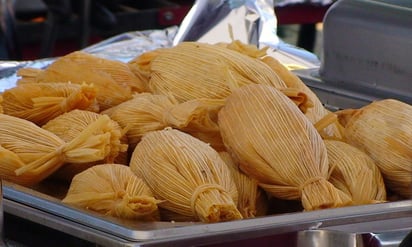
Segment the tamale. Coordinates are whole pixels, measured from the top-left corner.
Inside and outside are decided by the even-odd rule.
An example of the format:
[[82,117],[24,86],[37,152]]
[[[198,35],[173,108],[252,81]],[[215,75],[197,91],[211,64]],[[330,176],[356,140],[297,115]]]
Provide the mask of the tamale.
[[275,197],[291,200],[300,199],[305,210],[310,210],[343,206],[351,202],[348,196],[328,182],[328,163],[326,147],[321,137],[313,125],[294,103],[277,89],[266,85],[253,84],[242,87],[233,91],[231,95],[227,98],[226,103],[219,113],[218,122],[223,140],[229,152],[239,165],[240,169],[252,178],[256,179],[261,187]]
[[0,177],[5,180],[11,181],[23,185],[31,185],[35,184],[49,176],[58,169],[66,162],[71,163],[82,163],[91,162],[103,159],[109,153],[110,137],[110,133],[99,134],[95,135],[96,129],[106,126],[108,121],[110,120],[108,116],[102,116],[78,135],[75,139],[67,143],[60,139],[59,137],[29,121],[4,114],[0,114],[0,151],[0,155],[2,162],[0,168]]
[[[259,50],[256,45],[252,45],[243,43],[237,40],[227,44],[221,44],[230,49],[235,50],[241,53],[260,60],[269,66],[282,80],[286,85],[289,88],[297,89],[306,94],[309,99],[313,104],[313,107],[307,110],[305,114],[314,124],[323,119],[329,112],[324,106],[315,93],[307,86],[302,81],[298,76],[293,73],[284,65],[278,60],[272,56],[268,55],[267,51],[269,47],[265,47]],[[339,123],[336,122],[330,125],[325,129],[317,129],[324,137],[342,138]]]
[[10,115],[28,120],[37,124],[38,125],[43,125],[48,121],[64,113],[74,109],[85,109],[98,112],[99,111],[98,104],[96,100],[96,89],[93,85],[64,83],[30,83],[26,84],[22,84],[4,91],[3,94],[4,101],[1,103],[4,109],[4,113]]
[[229,168],[230,170],[238,191],[238,208],[244,218],[253,218],[257,216],[263,216],[267,214],[268,210],[268,198],[265,191],[260,188],[258,184],[258,181],[250,177],[242,172],[238,167],[228,152],[219,152],[219,154]]
[[220,151],[225,149],[223,142],[220,135],[220,130],[217,121],[217,116],[218,112],[224,103],[224,100],[202,99],[195,99],[183,103],[177,104],[167,110],[164,114],[164,120],[168,126],[178,129],[195,137],[208,144],[216,150]]
[[3,112],[3,108],[2,106],[3,98],[1,94],[0,93],[0,114],[4,113]]
[[[54,178],[58,178],[69,181],[73,178],[74,175],[98,163],[107,163],[128,164],[127,157],[127,139],[122,129],[116,121],[110,119],[105,126],[94,130],[94,135],[108,133],[110,133],[110,142],[107,155],[101,160],[89,163],[82,163],[66,164],[52,175]],[[42,128],[53,133],[66,142],[69,142],[76,138],[81,132],[94,122],[98,120],[101,115],[97,113],[83,110],[74,110],[59,116],[43,125]]]
[[72,181],[66,196],[61,202],[73,205],[95,211],[105,215],[129,219],[133,219],[150,221],[159,220],[160,218],[157,205],[160,201],[154,198],[153,194],[150,189],[143,180],[135,175],[128,166],[117,164],[101,164],[89,168],[75,176]]
[[331,174],[329,180],[336,187],[343,191],[351,197],[354,204],[363,204],[383,202],[386,201],[386,190],[382,175],[379,169],[372,158],[359,149],[351,145],[341,141],[331,140],[324,140],[326,146]]
[[375,162],[381,171],[388,190],[399,194],[404,197],[408,198],[412,197],[412,117],[412,105],[403,102],[395,99],[383,99],[368,104],[358,109],[347,109],[336,112],[340,121],[345,128],[344,133],[344,140],[350,144],[360,149],[370,156]]
[[[270,66],[278,75],[284,81],[288,88],[293,88],[298,89],[305,93],[313,104],[313,107],[309,109],[305,114],[313,124],[315,124],[323,119],[330,111],[325,108],[323,104],[315,93],[297,76],[290,71],[282,64],[278,60],[271,56],[266,56],[262,58],[262,61]],[[326,137],[339,139],[342,138],[341,127],[337,121],[326,128],[318,130],[325,139]]]
[[142,135],[150,131],[159,130],[169,127],[174,127],[190,134],[210,144],[218,150],[223,149],[223,144],[220,136],[220,132],[217,125],[217,113],[224,102],[220,100],[215,100],[197,99],[179,104],[174,98],[164,95],[155,95],[147,93],[135,94],[133,99],[124,102],[115,107],[106,110],[101,113],[106,114],[119,123],[121,127],[127,129],[126,134],[128,138],[130,146],[133,149],[140,140]]
[[148,83],[149,83],[151,71],[150,70],[151,63],[154,58],[158,55],[163,48],[157,48],[159,49],[151,50],[147,51],[136,57],[129,62],[129,67],[134,74],[140,78],[142,78],[142,80],[146,86],[147,88]]
[[175,129],[167,128],[163,130],[149,132],[144,135],[136,147],[132,155],[130,166],[131,170],[143,178],[158,199],[165,202],[158,206],[182,215],[192,217],[206,223],[241,219],[242,217],[236,206],[237,205],[238,193],[229,170],[217,152],[207,144],[190,135]]
[[197,98],[224,99],[231,93],[228,83],[235,83],[239,86],[254,83],[264,84],[285,89],[285,84],[273,70],[267,65],[258,59],[250,57],[239,52],[221,46],[197,42],[182,42],[176,46],[169,48],[163,48],[151,53],[151,56],[146,56],[141,60],[139,56],[129,62],[129,65],[137,67],[134,71],[145,71],[146,74],[150,74],[150,78],[148,84],[148,91],[157,94],[172,94],[179,102],[183,102]]
[[76,51],[68,54],[57,59],[45,69],[24,68],[17,70],[17,75],[23,77],[16,82],[19,84],[27,83],[52,82],[69,82],[77,84],[89,83],[94,85],[97,89],[97,99],[102,110],[107,109],[131,98],[132,92],[140,92],[145,91],[145,86],[141,78],[138,78],[130,69],[128,64],[123,62],[106,59],[80,51]]
[[132,99],[131,99],[116,106],[102,112],[102,114],[106,114],[112,119],[119,123],[121,127],[127,130],[126,134],[130,147],[132,151],[143,135],[148,132],[155,130],[161,130],[168,126],[163,119],[166,109],[173,107],[176,102],[172,98],[162,95],[155,95],[148,93],[136,94]]

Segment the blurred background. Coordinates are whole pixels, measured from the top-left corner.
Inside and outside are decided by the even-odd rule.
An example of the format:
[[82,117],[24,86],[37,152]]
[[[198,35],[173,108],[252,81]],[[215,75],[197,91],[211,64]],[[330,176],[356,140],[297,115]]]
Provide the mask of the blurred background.
[[[80,49],[110,37],[123,32],[156,29],[162,29],[172,26],[179,25],[193,4],[195,0],[154,0],[148,1],[128,0],[0,0],[0,19],[1,23],[0,44],[0,60],[32,60],[46,57],[61,56],[73,51]],[[303,48],[320,56],[322,44],[322,19],[330,4],[321,4],[308,1],[296,1],[300,3],[275,5],[275,10],[278,20],[278,35],[286,42]]]

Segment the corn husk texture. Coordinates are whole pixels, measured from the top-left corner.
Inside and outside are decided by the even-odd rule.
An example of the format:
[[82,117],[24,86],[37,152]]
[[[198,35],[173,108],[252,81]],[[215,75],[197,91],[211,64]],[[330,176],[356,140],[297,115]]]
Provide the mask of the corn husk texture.
[[[89,163],[78,163],[66,164],[60,168],[57,172],[53,174],[53,177],[69,181],[76,174],[98,163],[113,163],[128,164],[127,155],[128,145],[122,129],[116,121],[109,119],[106,125],[99,128],[94,129],[93,135],[98,135],[107,133],[110,134],[110,142],[108,147],[107,155],[101,160]],[[76,138],[76,137],[90,125],[99,119],[102,115],[94,112],[79,110],[74,110],[57,117],[41,127],[46,130],[47,130],[56,135],[64,141],[69,142]]]
[[261,187],[274,196],[284,199],[301,199],[303,207],[307,210],[343,206],[350,202],[350,198],[327,181],[328,177],[328,162],[326,148],[321,137],[312,124],[292,101],[275,88],[270,86],[257,84],[242,87],[234,91],[228,98],[225,105],[219,113],[218,121],[223,140],[231,154],[239,164],[242,171],[258,181]]
[[[300,91],[306,95],[312,103],[313,107],[305,109],[305,114],[310,120],[314,124],[323,119],[329,112],[323,105],[322,103],[315,93],[307,86],[303,82],[300,78],[289,70],[289,69],[273,56],[269,56],[267,52],[267,47],[259,49],[254,45],[249,45],[241,42],[237,40],[227,44],[221,44],[228,48],[239,52],[246,55],[260,60],[266,64],[276,73],[289,89],[295,89]],[[340,138],[342,137],[340,124],[336,122],[332,124],[329,124],[327,128],[320,129],[321,135],[330,138]]]
[[197,98],[224,99],[231,93],[230,85],[235,84],[239,86],[255,83],[271,85],[276,87],[285,88],[285,84],[271,68],[258,59],[250,57],[241,53],[222,46],[208,44],[197,42],[183,42],[174,47],[159,49],[157,51],[137,57],[128,63],[133,67],[137,67],[133,71],[140,71],[145,75],[149,75],[148,86],[148,91],[157,94],[172,94],[179,102],[183,102]]
[[258,182],[242,172],[232,158],[228,152],[220,152],[219,154],[229,168],[231,172],[234,181],[237,187],[238,193],[238,208],[244,218],[253,218],[257,216],[263,216],[267,214],[268,208],[268,198],[265,192],[259,186]]
[[128,166],[117,164],[101,164],[90,168],[76,175],[71,182],[70,187],[66,196],[62,202],[95,211],[105,215],[129,219],[146,220],[159,220],[158,206],[157,205],[160,201],[155,199],[151,191],[144,181],[133,173]]
[[136,146],[131,159],[130,167],[137,175],[143,177],[146,182],[158,199],[166,201],[159,206],[181,215],[192,217],[203,222],[216,222],[240,219],[243,218],[236,206],[238,197],[236,186],[232,179],[230,171],[217,152],[207,144],[185,133],[178,130],[168,128],[164,130],[150,132],[144,135],[140,143]]
[[329,181],[341,190],[348,194],[352,199],[354,204],[365,204],[382,202],[386,201],[386,188],[380,171],[374,160],[361,150],[351,145],[341,141],[331,140],[324,140],[327,149],[330,169],[331,169],[331,174]]
[[86,109],[90,111],[99,111],[98,105],[96,99],[96,90],[93,86],[84,84],[83,85],[67,83],[25,83],[4,91],[3,94],[4,102],[1,103],[4,109],[4,113],[13,116],[28,120],[42,126],[48,121],[62,114],[70,111],[74,109]]
[[386,186],[392,191],[408,198],[412,198],[412,125],[412,106],[398,100],[390,99],[386,99],[373,102],[357,110],[347,109],[337,113],[340,119],[345,125],[345,140],[352,145],[357,147],[366,153],[376,162],[384,177]]
[[87,162],[91,162],[103,159],[107,155],[110,142],[110,134],[108,133],[93,135],[94,131],[107,123],[110,119],[106,116],[103,116],[83,131],[74,139],[67,143],[52,133],[41,128],[29,121],[0,113],[0,155],[2,162],[0,169],[1,178],[3,179],[24,185],[32,185],[37,183],[49,176],[66,162],[78,163]]
[[47,82],[45,83],[65,82],[69,82],[77,84],[81,84],[85,83],[92,84],[97,88],[97,98],[101,110],[107,109],[131,98],[132,92],[140,92],[145,91],[145,87],[142,83],[141,79],[133,73],[127,64],[117,61],[105,59],[84,52],[76,51],[59,58],[56,60],[45,69],[22,68],[18,71],[18,75],[22,77],[17,84]]
[[132,150],[140,140],[143,135],[151,131],[164,129],[166,127],[172,127],[188,133],[210,144],[215,148],[219,150],[224,148],[220,135],[220,131],[217,124],[217,112],[223,104],[223,100],[217,100],[197,99],[188,101],[183,103],[179,103],[172,97],[164,95],[156,95],[148,93],[135,94],[133,99],[124,102],[115,107],[106,110],[101,113],[109,115],[114,120],[118,122],[123,128],[127,129],[126,133]]

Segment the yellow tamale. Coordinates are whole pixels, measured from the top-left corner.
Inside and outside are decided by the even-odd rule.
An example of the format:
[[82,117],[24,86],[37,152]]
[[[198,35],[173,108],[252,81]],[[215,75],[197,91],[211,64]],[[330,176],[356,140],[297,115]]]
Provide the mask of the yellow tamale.
[[193,100],[187,101],[173,106],[164,113],[164,120],[167,124],[169,126],[190,134],[195,137],[211,145],[215,150],[220,151],[225,149],[220,134],[220,130],[217,123],[217,116],[218,112],[224,103],[224,100],[202,99],[195,99]]
[[108,154],[110,142],[110,133],[98,134],[93,134],[96,130],[105,126],[110,119],[108,116],[102,116],[96,121],[83,131],[74,139],[67,143],[52,133],[40,127],[29,121],[4,114],[0,114],[0,160],[2,161],[0,167],[0,178],[24,185],[31,185],[35,184],[49,176],[58,169],[66,162],[71,163],[80,163],[91,162],[103,159]]
[[393,99],[385,99],[370,103],[359,109],[348,109],[336,112],[340,121],[345,126],[344,137],[346,141],[362,150],[372,158],[376,163],[381,171],[388,189],[407,198],[412,198],[412,113],[412,105]]
[[39,125],[43,125],[48,121],[64,113],[74,109],[86,109],[92,111],[99,111],[98,105],[96,99],[96,89],[91,85],[82,84],[84,85],[65,83],[28,83],[26,84],[22,84],[4,91],[3,96],[4,100],[1,104],[4,109],[4,113],[10,115],[31,121]]
[[151,56],[147,56],[143,59],[137,57],[129,62],[129,65],[137,67],[134,71],[145,71],[146,74],[150,74],[150,78],[148,84],[148,90],[153,93],[158,94],[171,94],[180,102],[184,102],[190,100],[199,98],[222,99],[231,93],[230,84],[236,84],[240,86],[253,83],[265,84],[283,88],[287,86],[285,84],[271,68],[257,58],[253,58],[238,52],[219,45],[214,45],[197,42],[182,42],[176,46],[169,48],[163,48],[151,53]]
[[[284,81],[288,88],[293,88],[298,89],[305,93],[313,105],[305,114],[314,125],[319,121],[320,121],[331,112],[325,108],[323,104],[315,93],[297,76],[290,71],[282,64],[278,60],[271,56],[266,56],[262,58],[262,61],[269,65],[278,75]],[[342,138],[341,127],[337,121],[327,127],[319,129],[318,130],[323,137],[330,137],[339,139]]]
[[[101,163],[107,163],[128,164],[127,157],[127,139],[118,123],[110,119],[104,128],[95,129],[93,134],[99,134],[110,133],[110,144],[108,147],[108,154],[101,160],[90,163],[82,163],[66,164],[53,174],[54,178],[58,178],[70,181],[74,175],[96,164],[96,162]],[[69,142],[76,138],[81,132],[94,122],[98,120],[101,115],[97,113],[83,110],[74,110],[61,115],[48,122],[42,128],[53,133],[66,142]]]
[[[293,73],[277,59],[267,54],[268,47],[258,49],[256,45],[252,45],[243,43],[237,40],[227,44],[222,44],[228,48],[249,56],[255,58],[259,59],[266,64],[281,78],[288,88],[296,89],[306,94],[310,101],[312,102],[313,106],[304,113],[314,124],[323,119],[329,112],[323,105],[317,96],[310,88],[306,86],[298,76]],[[336,123],[331,124],[325,129],[318,129],[322,135],[326,137],[330,137],[341,138],[340,126]]]
[[252,218],[258,216],[263,216],[267,214],[269,205],[268,198],[265,192],[259,186],[257,181],[242,172],[235,163],[232,158],[228,152],[219,152],[219,154],[229,168],[230,170],[238,191],[238,208],[244,218]]
[[128,63],[131,70],[134,74],[140,78],[142,78],[142,80],[146,86],[148,85],[150,78],[151,71],[150,70],[151,63],[154,58],[159,54],[162,49],[163,48],[158,48],[158,49],[147,51],[136,57]]
[[147,220],[159,220],[159,214],[157,205],[160,201],[155,199],[150,189],[143,180],[135,175],[128,166],[117,164],[101,164],[92,167],[78,174],[73,178],[66,196],[61,202],[74,205],[106,215],[128,219]]
[[271,86],[255,84],[242,87],[233,91],[231,95],[227,98],[225,106],[219,112],[218,121],[224,143],[242,171],[259,182],[260,186],[273,196],[284,199],[301,199],[303,207],[307,210],[342,206],[350,203],[350,198],[327,181],[328,177],[328,163],[326,147],[321,137],[313,125],[294,103],[277,89]]
[[131,170],[143,178],[153,192],[156,198],[160,200],[165,200],[158,206],[182,215],[195,218],[203,222],[216,222],[234,220],[243,218],[236,206],[238,195],[235,183],[234,183],[229,169],[216,151],[207,144],[190,135],[175,129],[167,128],[163,130],[149,132],[144,135],[136,147],[132,155],[130,166]]
[[133,99],[124,102],[115,107],[106,110],[101,113],[109,115],[114,120],[118,122],[123,128],[127,129],[126,134],[132,149],[140,140],[142,135],[150,131],[163,129],[166,127],[173,127],[193,135],[219,149],[223,148],[219,130],[217,124],[217,112],[223,104],[223,101],[217,100],[196,99],[179,104],[174,98],[164,95],[156,95],[147,93],[135,94]]
[[18,80],[18,84],[29,83],[48,82],[69,82],[77,84],[87,83],[92,84],[97,88],[97,99],[102,110],[118,104],[131,98],[131,93],[145,91],[145,86],[141,78],[138,78],[130,69],[128,64],[117,61],[106,59],[80,51],[76,51],[68,54],[57,59],[45,69],[23,68],[17,71],[17,75],[23,77]]
[[3,112],[3,108],[2,106],[3,98],[1,94],[0,93],[0,114],[4,113]]
[[132,150],[144,134],[150,131],[163,129],[169,125],[163,120],[165,112],[177,103],[172,98],[162,95],[155,95],[148,93],[142,93],[136,95],[131,99],[118,105],[118,106],[110,108],[102,112],[102,114],[107,114],[112,119],[119,123],[121,127],[127,130],[126,134],[128,139],[129,144]]
[[359,149],[351,145],[341,141],[333,140],[324,140],[326,146],[331,174],[329,180],[336,187],[348,194],[352,199],[354,204],[364,204],[382,202],[386,201],[386,190],[382,175],[378,167],[373,160],[369,156]]

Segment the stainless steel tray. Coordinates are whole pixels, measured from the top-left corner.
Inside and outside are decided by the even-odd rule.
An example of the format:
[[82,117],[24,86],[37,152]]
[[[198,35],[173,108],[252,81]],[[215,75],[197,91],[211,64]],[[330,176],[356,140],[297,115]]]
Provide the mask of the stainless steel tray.
[[384,203],[305,212],[288,213],[245,220],[209,224],[190,222],[154,222],[146,223],[107,217],[88,211],[63,204],[58,198],[32,189],[6,182],[4,184],[5,212],[9,213],[103,246],[143,246],[162,245],[166,246],[175,245],[202,245],[270,236],[280,236],[291,232],[298,241],[301,231],[316,230],[339,232],[350,238],[357,236],[368,237],[372,233],[386,233],[393,230],[402,237],[406,236],[407,231],[412,230],[412,201],[408,200]]

